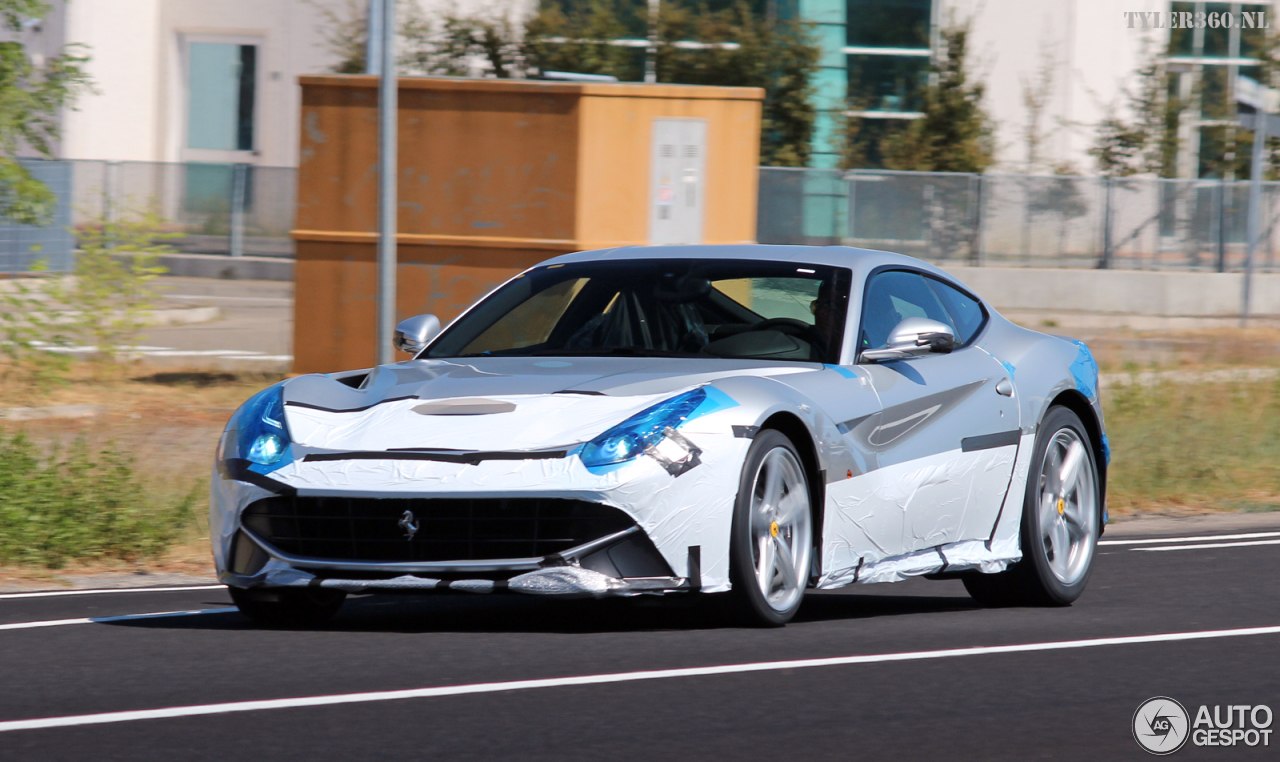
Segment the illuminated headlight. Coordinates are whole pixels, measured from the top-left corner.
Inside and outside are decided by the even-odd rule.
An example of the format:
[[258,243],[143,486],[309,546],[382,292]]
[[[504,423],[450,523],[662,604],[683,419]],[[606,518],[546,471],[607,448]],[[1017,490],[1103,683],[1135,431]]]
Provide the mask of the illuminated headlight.
[[580,456],[584,465],[591,469],[601,469],[627,462],[643,454],[651,455],[673,474],[681,473],[697,464],[700,450],[676,431],[707,398],[707,392],[699,388],[664,401],[642,411],[606,431],[583,446]]
[[223,437],[219,457],[224,460],[240,458],[259,465],[270,466],[279,462],[285,454],[291,441],[285,423],[281,385],[276,385],[254,395],[234,414]]

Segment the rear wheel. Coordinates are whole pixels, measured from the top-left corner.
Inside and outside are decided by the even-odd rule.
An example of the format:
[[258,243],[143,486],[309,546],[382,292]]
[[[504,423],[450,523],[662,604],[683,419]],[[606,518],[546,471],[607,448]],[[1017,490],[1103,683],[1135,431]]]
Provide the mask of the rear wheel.
[[731,578],[738,611],[749,623],[767,626],[781,626],[790,620],[798,610],[808,583],[813,540],[810,494],[807,477],[795,447],[785,435],[775,430],[763,430],[753,439],[741,477],[732,526],[730,552]]
[[230,593],[234,603],[241,612],[259,624],[278,626],[305,626],[321,624],[334,616],[345,600],[346,592],[317,588],[249,589],[230,587]]
[[1021,529],[1023,559],[1006,572],[993,575],[973,574],[964,579],[965,586],[976,601],[985,605],[1068,605],[1082,594],[1090,574],[1098,537],[1101,495],[1097,467],[1088,433],[1077,415],[1065,407],[1052,407],[1041,425],[1029,471]]

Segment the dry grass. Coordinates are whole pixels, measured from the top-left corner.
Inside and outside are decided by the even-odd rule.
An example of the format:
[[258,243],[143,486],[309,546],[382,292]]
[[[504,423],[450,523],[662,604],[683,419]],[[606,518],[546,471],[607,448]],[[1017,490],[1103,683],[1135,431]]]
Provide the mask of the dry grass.
[[1152,513],[1174,515],[1226,511],[1280,511],[1280,382],[1257,383],[1142,386],[1135,385],[1104,391],[1104,407],[1113,457],[1108,481],[1108,502],[1111,512],[1118,515]]
[[1226,367],[1280,367],[1280,329],[1259,327],[1247,329],[1220,329],[1172,332],[1109,331],[1092,335],[1080,335],[1089,345],[1103,372],[1116,372],[1143,369],[1192,369]]

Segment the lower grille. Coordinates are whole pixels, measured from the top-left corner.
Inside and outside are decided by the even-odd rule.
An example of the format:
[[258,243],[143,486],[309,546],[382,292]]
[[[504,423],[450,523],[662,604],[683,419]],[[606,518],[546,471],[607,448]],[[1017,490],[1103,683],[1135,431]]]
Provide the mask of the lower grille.
[[[365,498],[277,496],[252,503],[242,514],[242,525],[284,553],[308,558],[380,562],[468,561],[541,557],[568,549],[635,525],[631,518],[618,509],[586,501],[548,498]],[[411,538],[404,525],[418,526]]]

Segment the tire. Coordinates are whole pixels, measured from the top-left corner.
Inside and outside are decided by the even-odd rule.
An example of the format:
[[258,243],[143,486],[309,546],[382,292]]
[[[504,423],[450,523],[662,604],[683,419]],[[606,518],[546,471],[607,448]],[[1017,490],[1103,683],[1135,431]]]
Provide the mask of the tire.
[[813,519],[808,478],[799,455],[791,441],[779,431],[765,429],[756,435],[746,457],[736,498],[730,538],[730,572],[734,605],[738,618],[753,626],[783,626],[790,620],[799,608],[809,581],[813,544]]
[[342,606],[346,596],[345,592],[320,588],[250,589],[231,587],[230,592],[233,601],[240,611],[258,624],[288,627],[313,626],[321,624],[332,618]]
[[[1097,465],[1090,436],[1079,417],[1067,407],[1055,406],[1049,410],[1040,426],[1029,468],[1020,533],[1023,559],[1004,572],[992,575],[972,574],[964,578],[965,587],[976,602],[986,606],[1033,605],[1048,606],[1066,606],[1077,600],[1084,590],[1091,572],[1099,533],[1102,497]],[[1061,483],[1065,474],[1067,483]]]

